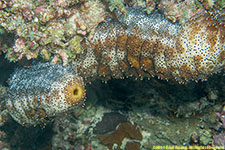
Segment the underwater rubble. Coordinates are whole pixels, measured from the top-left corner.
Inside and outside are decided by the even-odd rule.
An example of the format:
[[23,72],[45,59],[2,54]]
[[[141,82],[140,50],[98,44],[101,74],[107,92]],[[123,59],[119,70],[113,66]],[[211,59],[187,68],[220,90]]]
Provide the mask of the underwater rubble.
[[[0,41],[0,150],[51,150],[152,150],[156,146],[197,146],[225,146],[225,83],[224,70],[202,82],[197,83],[192,81],[182,85],[172,81],[163,81],[153,77],[149,80],[145,79],[141,80],[129,79],[110,79],[106,85],[102,81],[97,79],[90,84],[86,85],[87,96],[83,105],[70,110],[66,113],[57,115],[53,120],[44,126],[28,127],[24,127],[19,124],[9,115],[5,105],[6,95],[10,74],[19,66],[30,67],[32,58],[41,61],[48,61],[52,63],[62,63],[65,67],[68,63],[73,62],[78,54],[82,53],[82,48],[80,42],[85,38],[91,38],[98,24],[105,21],[106,16],[113,16],[112,12],[116,9],[124,14],[128,13],[125,6],[137,6],[143,8],[148,15],[157,7],[171,22],[184,24],[189,19],[196,14],[200,14],[207,10],[213,10],[215,9],[224,13],[225,7],[224,0],[213,1],[209,0],[163,0],[159,1],[155,0],[133,0],[129,1],[117,0],[90,1],[84,0],[77,1],[67,0],[46,1],[40,0],[36,1],[30,0],[23,1],[19,0],[0,0],[0,17],[1,15]],[[47,7],[50,5],[54,7]]]
[[[129,79],[124,79],[122,83],[120,80],[112,80],[105,84],[98,80],[87,87],[87,98],[85,102],[85,106],[72,110],[62,115],[58,115],[53,122],[42,128],[38,126],[29,128],[23,127],[10,118],[7,114],[3,115],[3,110],[1,116],[7,116],[0,126],[1,140],[1,149],[63,149],[88,150],[92,149],[101,150],[115,150],[119,149],[130,150],[151,150],[153,146],[162,145],[167,145],[190,146],[194,145],[203,146],[211,145],[216,146],[222,146],[224,141],[224,102],[225,80],[224,76],[220,74],[213,77],[206,82],[196,83],[192,82],[185,85],[178,85],[175,83],[170,83],[153,78],[151,81],[141,81]],[[29,137],[30,141],[26,141],[27,137]]]

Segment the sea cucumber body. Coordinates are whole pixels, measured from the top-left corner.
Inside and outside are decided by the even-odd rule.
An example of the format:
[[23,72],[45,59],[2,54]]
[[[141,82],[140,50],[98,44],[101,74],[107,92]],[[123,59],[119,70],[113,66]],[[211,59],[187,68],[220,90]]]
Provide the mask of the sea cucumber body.
[[97,30],[92,39],[83,42],[83,47],[86,54],[82,56],[78,62],[78,70],[85,79],[91,79],[97,76],[106,81],[112,77],[115,78],[123,78],[127,76],[134,76],[137,78],[156,76],[159,78],[167,80],[174,79],[180,83],[184,83],[190,80],[206,80],[211,75],[218,72],[224,68],[225,42],[225,24],[224,20],[218,20],[219,14],[211,14],[207,13],[194,18],[182,26],[178,24],[174,24],[166,19],[160,13],[154,13],[150,15],[144,14],[141,10],[131,9],[127,16],[120,15],[119,22],[112,19],[109,19],[105,22],[99,25]]
[[78,86],[83,88],[84,85],[82,80],[83,79],[75,75],[70,66],[64,67],[60,65],[51,65],[48,63],[37,63],[28,69],[22,68],[16,70],[9,82],[8,96],[6,101],[6,105],[12,117],[19,123],[26,126],[39,124],[40,123],[46,123],[49,118],[48,117],[54,116],[59,113],[64,112],[73,106],[78,103],[78,101],[84,98],[84,93],[77,99],[71,94],[71,90],[76,89]]

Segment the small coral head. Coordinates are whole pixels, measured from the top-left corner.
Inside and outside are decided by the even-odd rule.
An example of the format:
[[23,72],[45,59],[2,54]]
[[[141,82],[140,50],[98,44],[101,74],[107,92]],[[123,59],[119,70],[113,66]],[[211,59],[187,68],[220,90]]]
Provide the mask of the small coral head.
[[74,77],[71,81],[70,80],[65,88],[65,97],[68,104],[73,105],[77,104],[77,103],[85,98],[86,93],[82,79],[78,77]]

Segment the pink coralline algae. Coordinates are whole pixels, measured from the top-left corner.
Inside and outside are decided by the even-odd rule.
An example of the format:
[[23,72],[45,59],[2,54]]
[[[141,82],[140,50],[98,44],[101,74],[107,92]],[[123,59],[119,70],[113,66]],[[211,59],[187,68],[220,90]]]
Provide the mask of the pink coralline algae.
[[1,17],[0,22],[2,27],[7,31],[15,34],[15,42],[14,46],[10,47],[6,50],[2,50],[6,53],[6,57],[11,61],[17,61],[23,58],[30,59],[37,58],[39,55],[45,59],[54,63],[62,62],[64,66],[70,61],[75,58],[77,54],[83,52],[79,42],[83,39],[83,36],[87,36],[93,34],[97,26],[100,22],[104,21],[106,14],[105,10],[105,6],[101,3],[97,1],[61,1],[63,0],[49,2],[45,1],[35,1],[31,0],[23,1],[17,0],[19,1],[10,0],[12,1],[0,1],[0,15]]
[[185,23],[188,20],[193,16],[197,14],[200,14],[204,12],[205,11],[203,7],[200,6],[200,3],[196,3],[196,0],[184,0],[180,1],[174,0],[164,0],[159,3],[159,8],[163,10],[164,14],[173,22]]

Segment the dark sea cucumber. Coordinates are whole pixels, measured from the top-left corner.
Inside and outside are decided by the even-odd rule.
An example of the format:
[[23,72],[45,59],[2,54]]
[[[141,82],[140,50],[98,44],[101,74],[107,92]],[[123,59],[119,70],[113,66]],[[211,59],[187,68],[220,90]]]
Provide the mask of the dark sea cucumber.
[[133,76],[141,79],[145,77],[150,78],[153,76],[166,80],[175,80],[179,83],[184,83],[190,80],[198,81],[199,80],[205,80],[210,76],[223,70],[225,65],[225,17],[217,13],[206,13],[195,17],[184,25],[174,24],[166,19],[160,13],[154,12],[148,16],[140,9],[129,8],[127,16],[122,15],[118,11],[118,20],[109,18],[104,22],[99,25],[92,39],[86,39],[81,43],[84,51],[76,60],[76,64],[64,68],[60,65],[54,65],[39,63],[33,66],[29,69],[24,69],[16,70],[9,83],[7,107],[12,117],[21,124],[26,125],[35,125],[39,123],[45,123],[46,118],[65,111],[72,107],[84,98],[85,92],[84,84],[101,77],[105,82],[111,78],[123,79],[124,77]]

